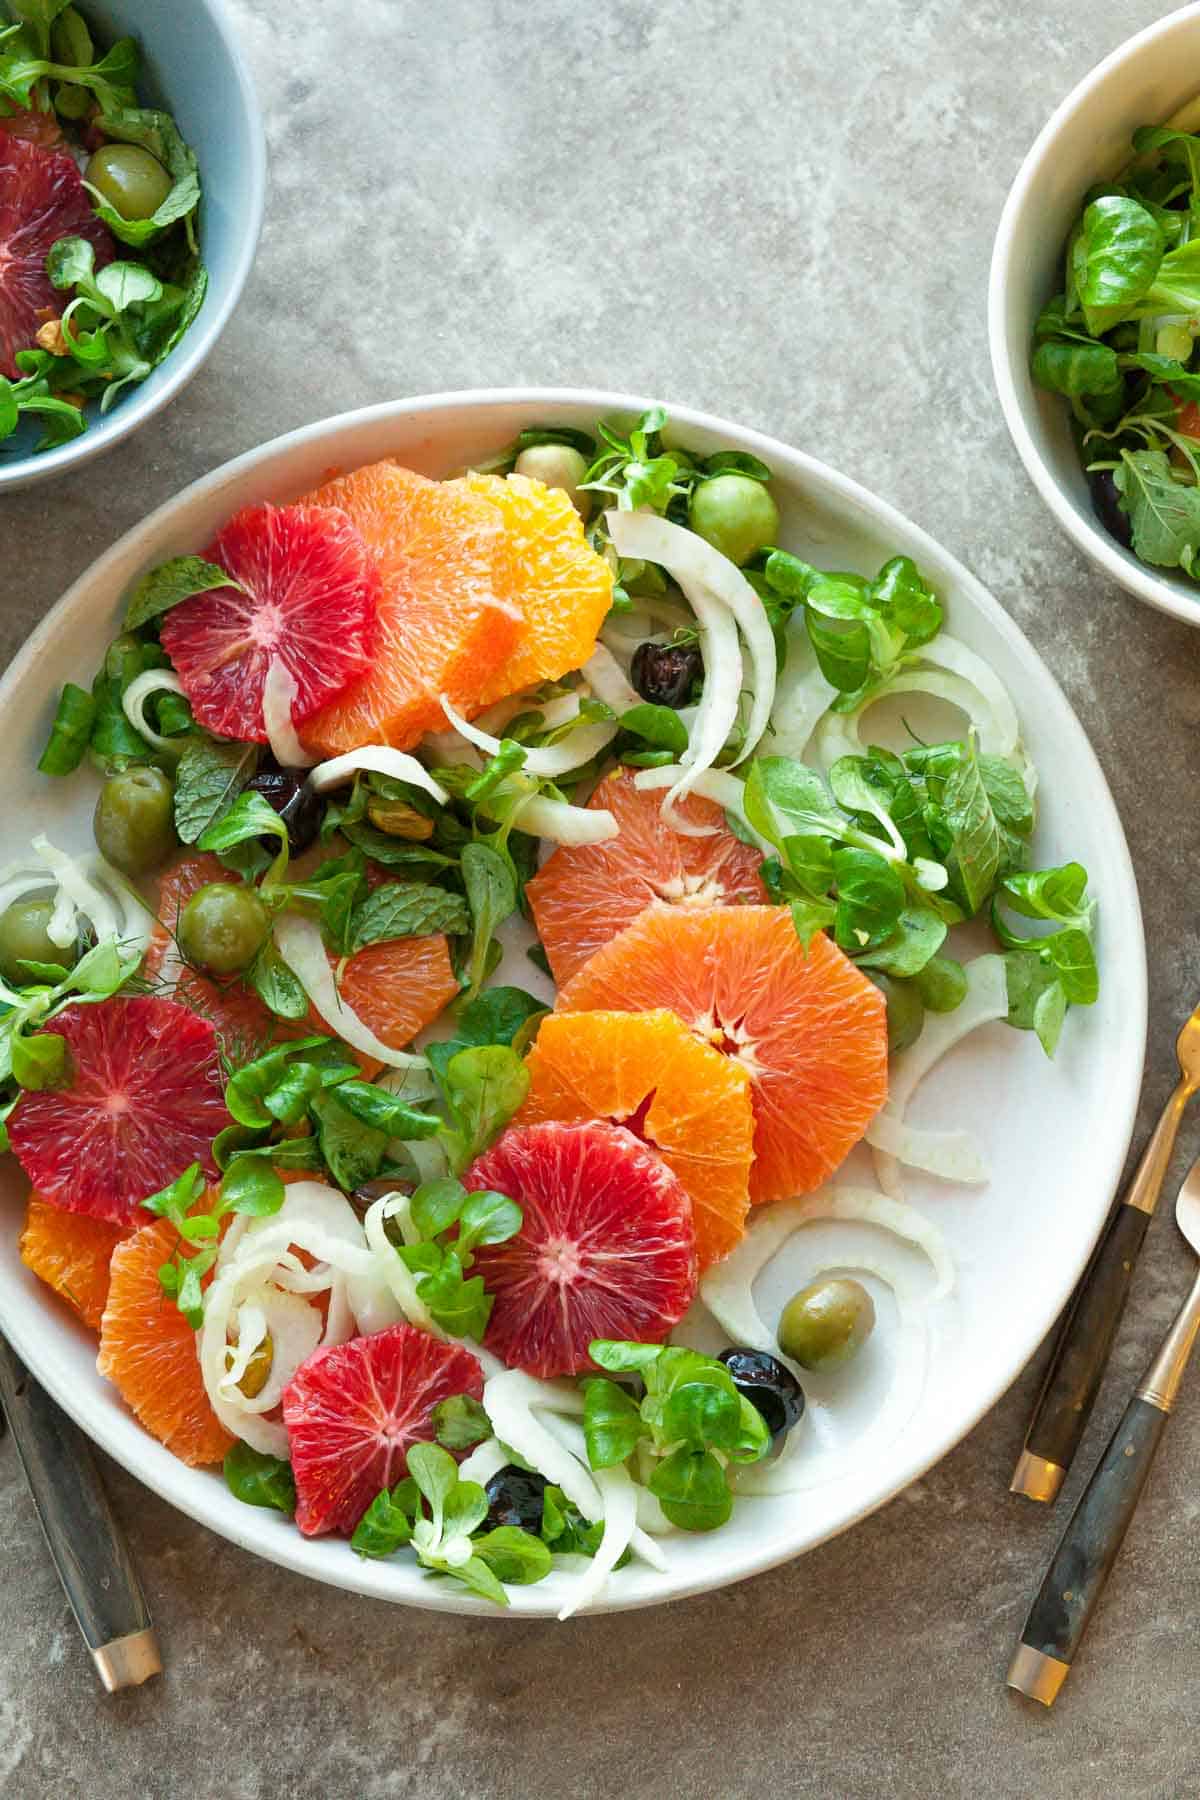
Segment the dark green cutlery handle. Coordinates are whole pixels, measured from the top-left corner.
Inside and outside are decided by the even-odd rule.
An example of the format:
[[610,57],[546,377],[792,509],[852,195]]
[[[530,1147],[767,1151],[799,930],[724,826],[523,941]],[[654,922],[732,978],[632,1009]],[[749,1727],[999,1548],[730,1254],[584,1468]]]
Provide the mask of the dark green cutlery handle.
[[[1060,1471],[1054,1490],[1069,1467],[1087,1423],[1124,1309],[1133,1272],[1151,1216],[1139,1207],[1123,1204],[1116,1211],[1083,1278],[1059,1336],[1026,1439],[1026,1452]],[[1035,1497],[1053,1498],[1053,1492]]]
[[0,1399],[52,1555],[69,1602],[102,1678],[110,1688],[128,1685],[157,1670],[157,1653],[148,1608],[123,1536],[113,1514],[87,1439],[33,1378],[5,1340],[0,1335]]
[[1131,1400],[1068,1525],[1028,1617],[1021,1640],[1026,1648],[1067,1667],[1071,1664],[1116,1559],[1154,1457],[1168,1416],[1167,1412],[1138,1395]]

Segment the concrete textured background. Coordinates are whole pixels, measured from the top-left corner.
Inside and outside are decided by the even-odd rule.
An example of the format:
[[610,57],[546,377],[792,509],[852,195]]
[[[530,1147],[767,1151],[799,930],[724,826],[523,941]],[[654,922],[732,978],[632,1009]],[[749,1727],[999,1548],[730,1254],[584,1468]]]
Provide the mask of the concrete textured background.
[[[985,341],[985,285],[993,228],[1018,162],[1053,105],[1101,55],[1165,10],[1152,1],[860,0],[853,9],[787,0],[615,0],[596,10],[565,0],[351,0],[286,16],[276,0],[231,0],[267,115],[274,183],[261,255],[243,304],[207,369],[169,412],[84,474],[0,502],[4,659],[90,560],[173,491],[228,457],[307,420],[386,397],[463,386],[591,382],[691,402],[759,426],[832,462],[897,504],[974,567],[1035,642],[1077,706],[1115,791],[1140,877],[1150,953],[1152,1016],[1143,1131],[1169,1086],[1174,1024],[1197,996],[1200,926],[1185,880],[1200,847],[1193,796],[1200,769],[1200,635],[1129,600],[1086,565],[1047,517],[1012,452],[994,399]],[[919,1486],[839,1541],[741,1587],[650,1613],[521,1628],[407,1612],[319,1588],[233,1550],[113,1470],[111,1489],[136,1548],[166,1652],[167,1678],[114,1701],[95,1691],[8,1442],[0,1442],[0,1788],[9,1796],[423,1796],[820,1796],[1181,1797],[1200,1792],[1195,1730],[1199,1394],[1185,1394],[1086,1652],[1052,1715],[1016,1700],[1002,1686],[1009,1650],[1063,1521],[1005,1493],[1034,1385],[1035,1371]],[[1070,1503],[1190,1272],[1167,1215],[1154,1222],[1117,1356],[1066,1503]],[[1197,1120],[1183,1136],[1179,1165],[1200,1146]]]

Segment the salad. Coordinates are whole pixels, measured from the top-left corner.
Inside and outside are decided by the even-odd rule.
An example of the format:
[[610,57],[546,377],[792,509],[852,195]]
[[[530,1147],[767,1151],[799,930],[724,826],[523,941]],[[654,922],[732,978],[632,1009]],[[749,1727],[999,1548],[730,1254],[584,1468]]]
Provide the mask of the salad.
[[[980,1183],[987,1171],[967,1132],[910,1125],[906,1106],[926,1070],[975,1026],[1004,1019],[1054,1053],[1069,1009],[1097,998],[1093,908],[1083,867],[1029,868],[1036,785],[1010,697],[989,665],[945,630],[940,599],[907,556],[868,574],[820,570],[783,547],[769,468],[745,453],[688,451],[658,409],[634,421],[529,429],[489,464],[437,481],[388,460],[335,476],[295,504],[244,507],[205,548],[147,571],[91,684],[63,688],[39,769],[95,791],[94,848],[73,852],[42,835],[0,875],[0,1090],[4,1140],[30,1182],[21,1257],[99,1337],[99,1366],[147,1431],[190,1465],[220,1465],[233,1494],[372,1557],[401,1556],[494,1602],[561,1569],[562,1617],[593,1600],[628,1557],[665,1569],[677,1533],[716,1530],[757,1494],[800,1490],[846,1470],[814,1434],[806,1397],[828,1405],[876,1321],[864,1273],[884,1280],[916,1341],[955,1277],[940,1230],[905,1197],[904,1168]],[[811,1220],[864,1220],[927,1258],[932,1279],[917,1287],[904,1254],[817,1273],[768,1321],[753,1295],[756,1275]],[[960,737],[881,748],[867,723],[878,701],[949,701],[964,718]],[[920,1398],[899,1362],[867,1456]],[[873,1157],[877,1186],[838,1173],[858,1144]]]
[[1200,212],[1200,135],[1187,127],[1198,122],[1192,107],[1169,126],[1143,126],[1132,135],[1133,158],[1115,179],[1092,190],[1068,240],[1063,291],[1044,307],[1034,331],[1031,373],[1039,386],[1069,399],[1076,441],[1088,478],[1095,512],[1110,534],[1144,563],[1200,577],[1200,382],[1194,354],[1200,327],[1200,246],[1192,227]]
[[0,442],[14,435],[23,417],[38,421],[36,452],[59,446],[86,431],[91,402],[105,414],[125,390],[141,381],[173,351],[199,312],[208,283],[195,232],[201,189],[197,161],[170,114],[138,103],[139,52],[133,38],[122,38],[105,51],[94,41],[87,14],[62,0],[12,0],[0,5]]

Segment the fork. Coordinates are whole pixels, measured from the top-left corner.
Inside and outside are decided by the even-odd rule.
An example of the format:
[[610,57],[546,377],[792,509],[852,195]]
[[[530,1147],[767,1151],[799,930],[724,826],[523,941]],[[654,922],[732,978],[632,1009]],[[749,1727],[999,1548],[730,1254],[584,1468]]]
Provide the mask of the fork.
[[[1008,1685],[1048,1706],[1052,1705],[1065,1679],[1122,1544],[1180,1386],[1200,1325],[1200,1270],[1190,1292],[1117,1427],[1067,1527],[1029,1615],[1007,1677]],[[1176,1223],[1193,1251],[1200,1257],[1200,1157],[1188,1172],[1176,1200]]]
[[1086,1426],[1120,1322],[1134,1268],[1167,1171],[1185,1107],[1200,1087],[1200,1006],[1186,1019],[1175,1044],[1180,1076],[1150,1139],[1124,1198],[1111,1217],[1099,1245],[1077,1289],[1056,1343],[1010,1485],[1011,1491],[1043,1503],[1055,1500]]

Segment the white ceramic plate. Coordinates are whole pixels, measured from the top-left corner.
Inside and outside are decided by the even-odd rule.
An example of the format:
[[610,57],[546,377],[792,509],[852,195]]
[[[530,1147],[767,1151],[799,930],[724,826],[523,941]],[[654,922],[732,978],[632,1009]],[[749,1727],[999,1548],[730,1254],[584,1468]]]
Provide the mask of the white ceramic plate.
[[1044,304],[1063,287],[1063,256],[1067,238],[1089,187],[1116,174],[1129,159],[1132,133],[1139,125],[1165,123],[1200,91],[1200,3],[1171,13],[1115,49],[1082,80],[1052,115],[1027,155],[1009,193],[996,234],[989,281],[989,334],[994,378],[1009,431],[1027,471],[1051,513],[1085,555],[1133,595],[1193,626],[1200,625],[1200,589],[1179,571],[1151,568],[1121,546],[1097,519],[1072,435],[1068,401],[1034,386],[1029,369],[1033,327]]
[[[961,1278],[957,1296],[938,1310],[940,1344],[921,1403],[902,1433],[856,1474],[804,1494],[740,1502],[731,1523],[712,1535],[670,1538],[671,1570],[664,1576],[635,1561],[615,1575],[604,1604],[611,1609],[647,1605],[719,1586],[779,1563],[852,1524],[902,1489],[960,1439],[1014,1380],[1069,1295],[1103,1221],[1126,1150],[1141,1077],[1146,1003],[1144,945],[1135,883],[1119,820],[1098,764],[1063,695],[1021,633],[977,581],[921,531],[849,480],[779,442],[677,406],[670,411],[680,439],[704,451],[731,447],[754,452],[774,468],[786,545],[819,564],[870,571],[898,551],[913,555],[946,601],[949,628],[986,656],[1017,698],[1028,746],[1043,774],[1043,804],[1035,850],[1040,865],[1073,857],[1085,862],[1101,906],[1102,997],[1097,1007],[1070,1014],[1057,1059],[1048,1064],[1034,1038],[994,1024],[968,1040],[930,1077],[913,1108],[914,1119],[968,1125],[989,1154],[994,1176],[988,1188],[967,1190],[913,1178],[910,1194],[943,1225]],[[58,784],[33,772],[60,685],[65,679],[89,680],[119,622],[122,596],[139,572],[173,554],[200,550],[237,506],[262,499],[290,501],[328,473],[390,455],[438,476],[495,452],[528,423],[557,422],[589,427],[601,415],[642,410],[649,402],[603,392],[529,390],[445,395],[387,404],[311,426],[238,459],[188,489],[118,543],[67,593],[21,652],[0,685],[0,708],[6,727],[0,777],[7,793],[5,860],[18,855],[38,828],[69,848],[89,845],[93,786],[84,776]],[[365,1562],[339,1540],[305,1540],[282,1517],[238,1503],[216,1473],[190,1470],[144,1433],[94,1368],[95,1342],[21,1265],[15,1245],[26,1185],[11,1158],[0,1171],[0,1325],[40,1380],[105,1450],[171,1503],[248,1549],[311,1577],[380,1597],[454,1611],[489,1610],[447,1582],[429,1582],[407,1560]],[[881,1306],[882,1329],[861,1371],[848,1371],[834,1424],[867,1425],[887,1375],[889,1310]],[[569,1577],[557,1573],[543,1584],[512,1591],[512,1615],[543,1615],[558,1610]],[[815,1252],[802,1233],[768,1277],[775,1296],[787,1295]],[[829,1234],[827,1252],[848,1256]]]

